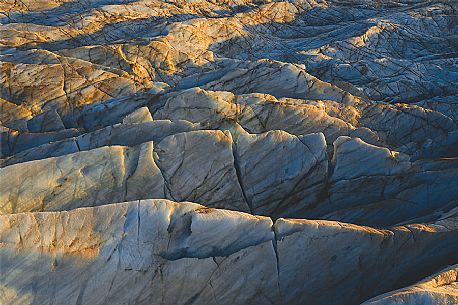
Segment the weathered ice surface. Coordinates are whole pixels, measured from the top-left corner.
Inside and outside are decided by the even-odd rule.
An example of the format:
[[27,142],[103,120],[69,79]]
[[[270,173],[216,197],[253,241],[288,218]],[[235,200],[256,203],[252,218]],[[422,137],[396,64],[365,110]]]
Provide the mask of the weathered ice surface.
[[76,304],[287,305],[352,305],[356,304],[427,305],[457,304],[458,220],[458,2],[453,0],[192,0],[0,0],[0,304]]
[[[447,264],[455,260],[456,250],[447,251],[450,244],[456,245],[456,219],[451,221],[447,220],[428,225],[410,225],[381,230],[336,222],[287,219],[279,219],[275,224],[279,269],[280,291],[289,291],[282,297],[286,305],[300,301],[298,304],[310,303],[325,304],[355,304],[369,296],[396,286],[405,281],[405,273],[417,276],[438,268],[430,264],[435,258]],[[331,294],[326,292],[331,286],[336,292]]]
[[[135,123],[131,123],[129,118],[125,123],[113,125],[90,132],[82,134],[76,137],[70,137],[22,150],[19,145],[15,146],[18,152],[10,156],[5,158],[1,165],[4,166],[34,160],[38,160],[72,153],[80,151],[85,151],[109,145],[127,145],[131,146],[149,141],[159,141],[171,134],[193,130],[200,129],[199,124],[193,124],[187,121],[177,120],[178,121],[163,120],[159,120]],[[29,145],[40,144],[33,141],[35,134],[27,136],[20,134],[18,140],[28,140]]]
[[340,137],[334,143],[334,155],[332,161],[334,171],[330,178],[329,199],[321,208],[330,212],[325,218],[381,226],[401,223],[418,218],[428,221],[441,218],[441,214],[457,206],[458,188],[456,182],[458,178],[458,159],[420,160],[411,163],[405,154],[380,147],[369,145],[356,138]]
[[[56,213],[30,213],[1,216],[0,226],[2,247],[0,251],[2,277],[0,282],[3,292],[0,296],[1,304],[46,304],[54,302],[58,304],[188,304],[192,302],[199,304],[245,304],[252,300],[257,304],[268,302],[280,303],[277,281],[276,259],[272,241],[274,237],[271,219],[221,210],[211,210],[197,204],[172,202],[163,200],[148,200]],[[60,293],[42,293],[53,288]],[[234,283],[231,288],[226,287],[227,281]],[[37,271],[25,276],[30,268]]]
[[[1,296],[3,304],[77,303],[82,304],[123,304],[131,302],[145,304],[271,304],[302,304],[310,302],[314,304],[351,304],[402,283],[406,274],[413,273],[423,276],[438,265],[430,262],[431,256],[446,262],[452,260],[458,249],[458,245],[452,242],[458,229],[452,219],[429,225],[412,225],[380,230],[335,222],[287,219],[278,219],[274,225],[271,219],[232,211],[211,209],[192,203],[177,203],[165,200],[144,200],[62,212],[24,213],[0,216],[0,227],[2,271],[1,286],[5,292]],[[331,284],[336,293],[325,293]],[[59,293],[44,294],[48,288]],[[386,277],[390,281],[380,281],[380,276]],[[28,273],[30,267],[37,272]]]
[[204,202],[211,206],[248,211],[248,205],[244,199],[242,190],[238,182],[232,150],[232,138],[229,132],[224,132],[219,131],[198,131],[173,135],[166,138],[157,145],[157,150],[155,154],[155,160],[163,173],[167,196],[177,201],[187,201]]
[[458,266],[454,265],[441,271],[438,273],[425,279],[414,285],[378,296],[364,303],[364,305],[386,305],[409,304],[439,304],[450,305],[458,303],[458,288],[457,284],[458,276]]
[[[291,215],[302,213],[313,203],[317,202],[325,186],[327,171],[326,144],[323,134],[313,134],[297,137],[282,131],[272,131],[262,134],[242,134],[237,138],[235,154],[242,187],[245,191],[246,198],[252,212],[257,214],[272,215],[284,214]],[[284,158],[278,158],[278,155],[284,155]]]

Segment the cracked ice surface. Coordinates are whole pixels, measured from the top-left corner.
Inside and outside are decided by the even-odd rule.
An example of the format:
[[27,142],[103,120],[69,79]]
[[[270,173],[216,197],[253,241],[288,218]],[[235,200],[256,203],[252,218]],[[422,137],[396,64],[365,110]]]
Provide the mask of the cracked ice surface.
[[288,0],[280,1],[228,0],[167,1],[153,0],[5,0],[0,3],[0,304],[216,304],[349,304],[382,305],[457,304],[458,240],[458,10],[457,1],[395,0]]

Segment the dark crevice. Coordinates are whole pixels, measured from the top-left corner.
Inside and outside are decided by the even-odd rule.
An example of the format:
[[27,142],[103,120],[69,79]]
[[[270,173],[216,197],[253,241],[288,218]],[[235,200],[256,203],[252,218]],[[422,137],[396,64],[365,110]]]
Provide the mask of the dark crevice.
[[236,151],[236,143],[234,143],[238,140],[233,138],[232,146],[232,150],[234,162],[234,166],[236,174],[237,179],[241,189],[243,197],[249,209],[251,214],[255,214],[254,213],[251,200],[250,200],[246,194],[241,172],[239,165],[238,157]]

